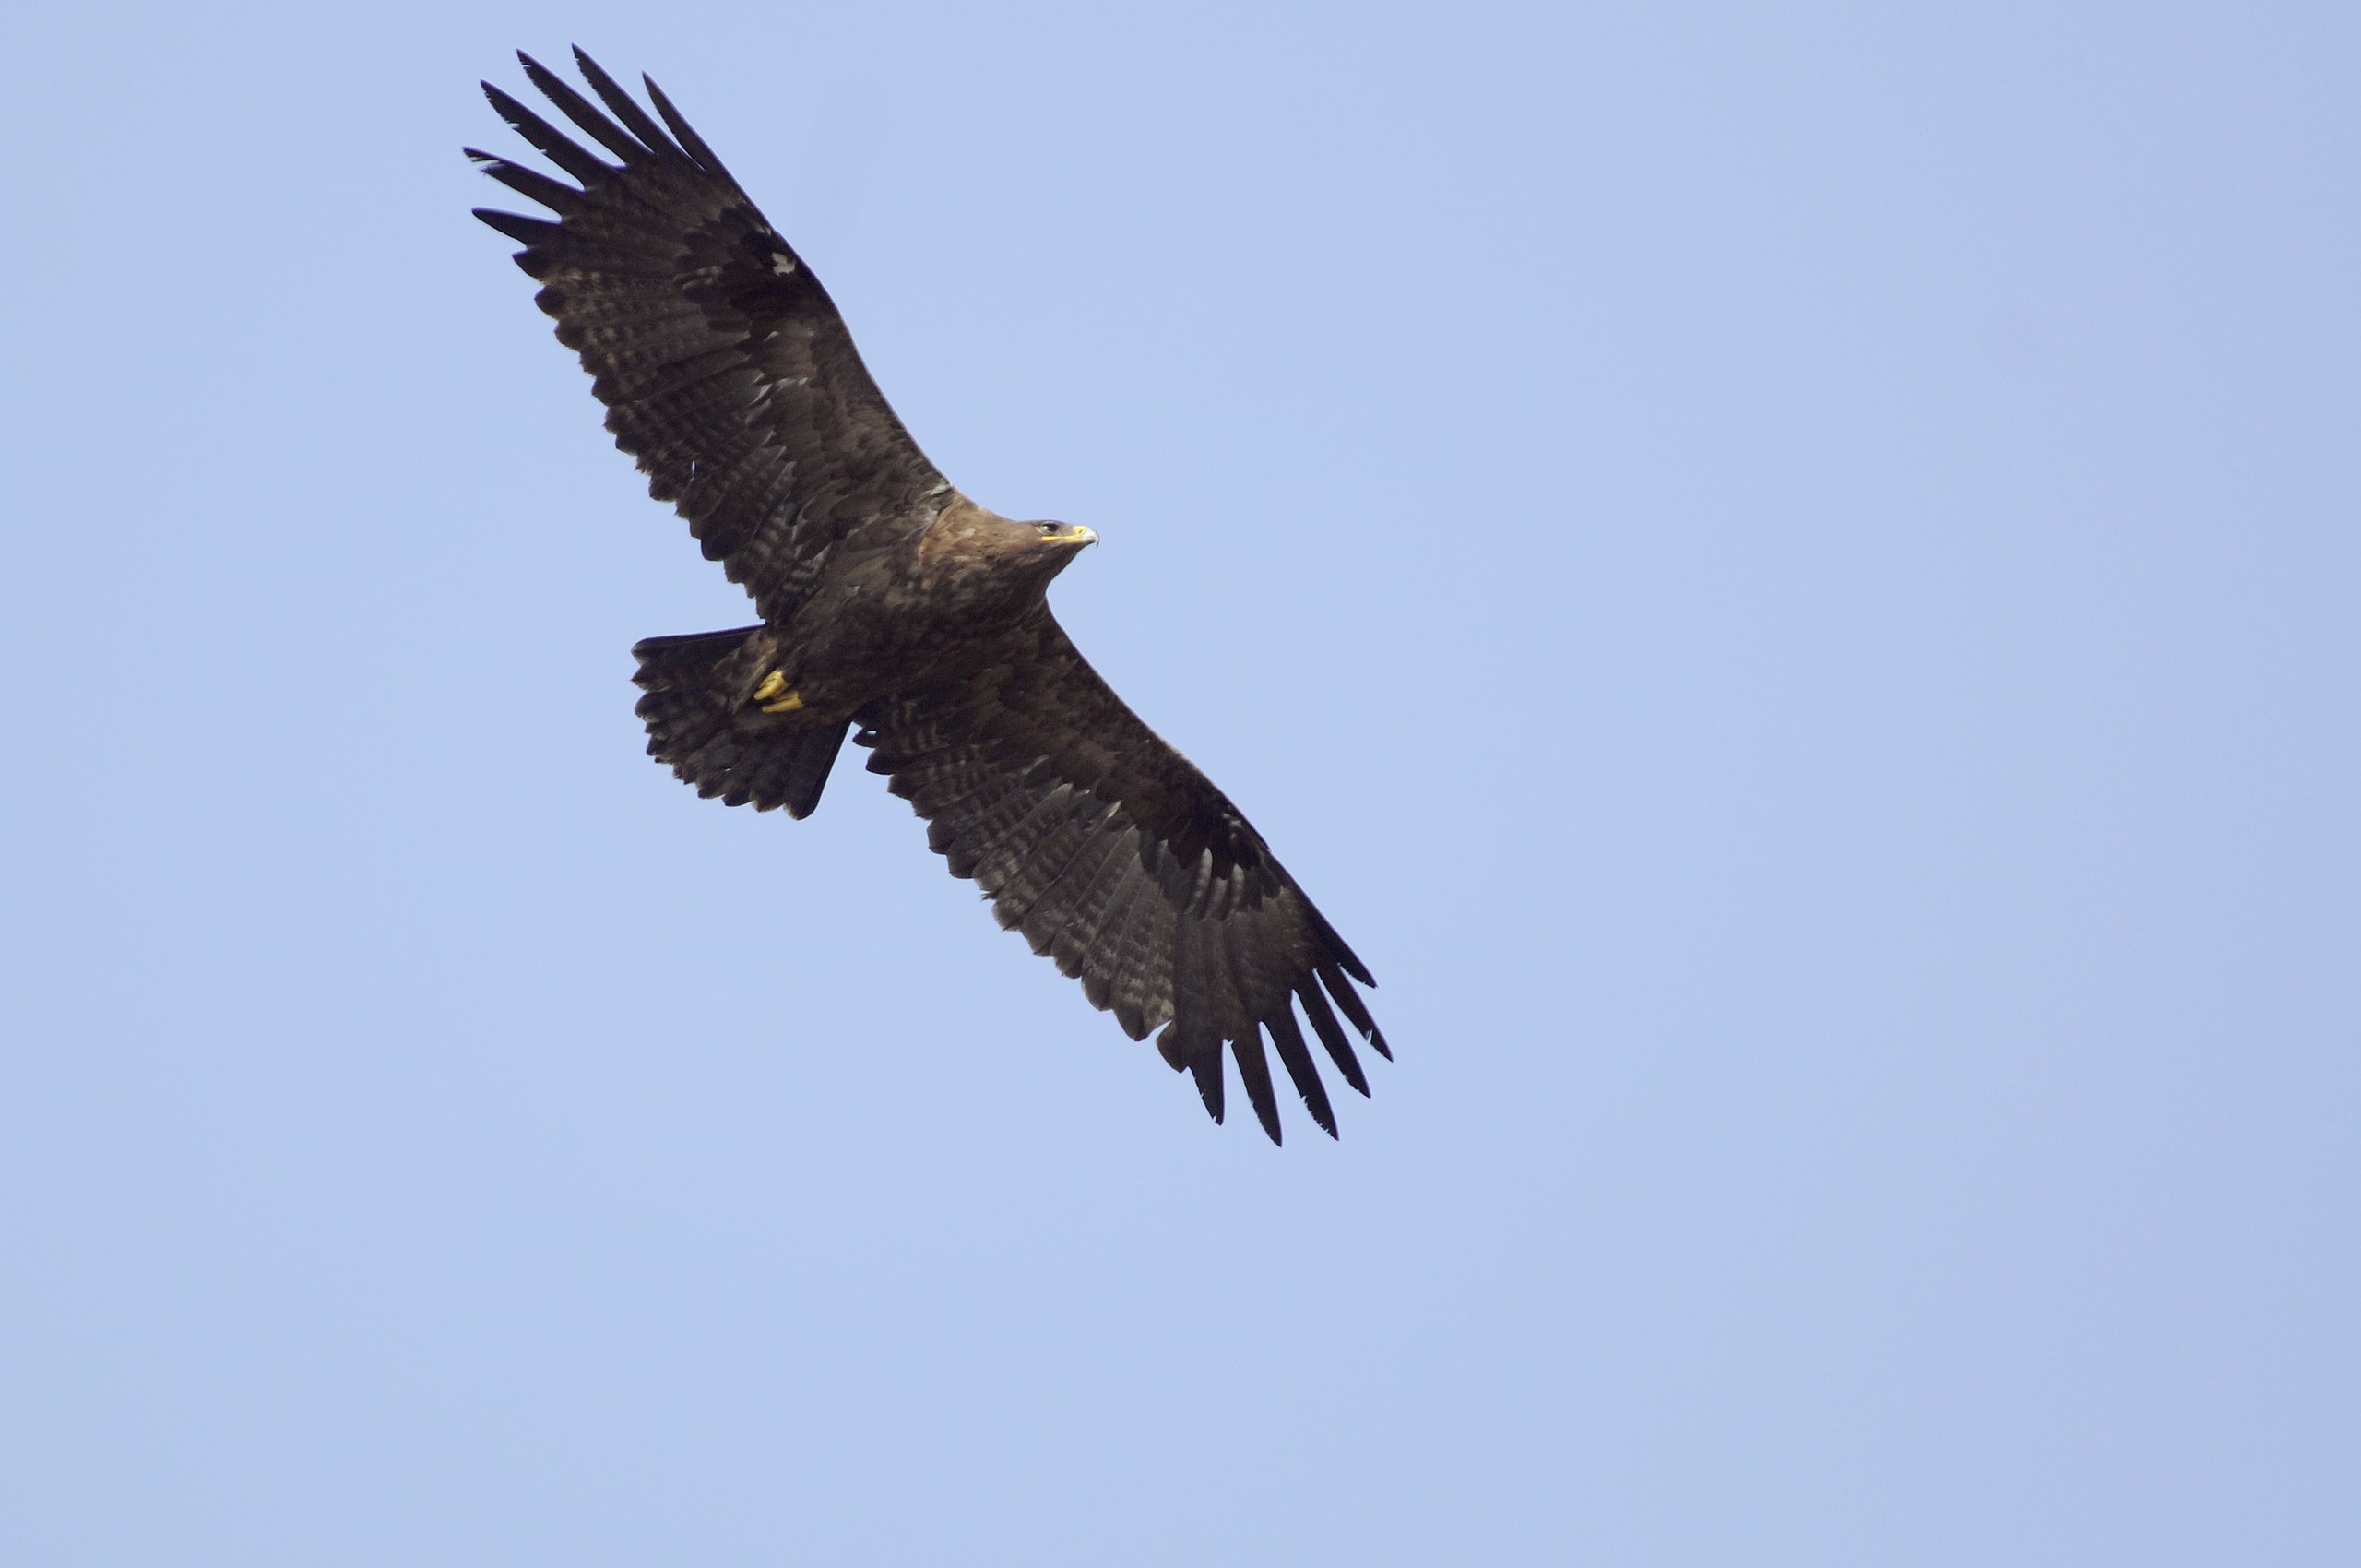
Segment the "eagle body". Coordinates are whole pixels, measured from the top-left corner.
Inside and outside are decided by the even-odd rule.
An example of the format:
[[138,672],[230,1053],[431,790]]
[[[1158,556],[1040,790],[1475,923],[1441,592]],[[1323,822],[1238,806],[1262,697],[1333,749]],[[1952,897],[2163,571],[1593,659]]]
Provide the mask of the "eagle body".
[[575,183],[470,149],[487,173],[557,215],[476,214],[524,245],[517,265],[542,285],[537,301],[591,374],[613,435],[724,571],[753,597],[757,625],[647,640],[634,647],[649,753],[706,796],[806,817],[816,806],[848,732],[872,753],[868,766],[929,821],[929,844],[991,898],[996,918],[1082,984],[1088,999],[1192,1079],[1215,1121],[1224,1118],[1226,1054],[1271,1139],[1281,1137],[1266,1040],[1315,1123],[1335,1135],[1335,1115],[1308,1040],[1314,1038],[1349,1086],[1369,1092],[1352,1036],[1390,1055],[1355,986],[1375,982],[1228,798],[1131,711],[1074,648],[1049,609],[1048,586],[1097,536],[1086,528],[1006,518],[960,493],[926,458],[872,383],[827,292],[650,80],[650,111],[577,50],[598,105],[527,56],[526,75],[611,163],[489,83],[484,90],[504,119]]
[[[836,548],[806,599],[783,622],[750,629],[743,656],[734,659],[728,678],[745,686],[732,713],[749,733],[805,731],[854,719],[864,707],[901,692],[926,689],[990,665],[1035,636],[1048,617],[1047,585],[1094,537],[1086,531],[1008,519],[957,496],[899,528],[869,529]],[[774,670],[800,696],[800,707],[785,715],[765,714],[753,693]]]

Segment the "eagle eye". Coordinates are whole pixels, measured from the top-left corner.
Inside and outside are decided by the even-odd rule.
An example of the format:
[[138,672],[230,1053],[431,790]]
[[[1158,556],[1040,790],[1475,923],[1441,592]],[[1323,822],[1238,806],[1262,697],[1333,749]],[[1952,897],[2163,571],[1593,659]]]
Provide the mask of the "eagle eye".
[[1038,531],[1045,537],[1053,536],[1061,531],[1061,526],[1054,522],[1043,522],[1037,525]]

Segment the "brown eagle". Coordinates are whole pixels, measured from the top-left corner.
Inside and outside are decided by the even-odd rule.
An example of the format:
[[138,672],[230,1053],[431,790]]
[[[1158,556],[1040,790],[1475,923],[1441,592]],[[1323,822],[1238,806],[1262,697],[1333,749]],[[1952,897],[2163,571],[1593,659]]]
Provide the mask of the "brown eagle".
[[529,81],[615,162],[602,160],[489,82],[483,90],[505,122],[577,184],[469,148],[487,174],[557,215],[552,220],[479,209],[475,216],[526,247],[515,256],[609,410],[605,425],[728,575],[753,596],[760,625],[642,641],[634,648],[649,752],[704,796],[806,817],[814,808],[848,729],[896,794],[910,801],[954,874],[977,881],[1003,927],[1019,931],[1138,1040],[1154,1029],[1165,1062],[1190,1072],[1214,1121],[1223,1120],[1226,1043],[1264,1130],[1281,1139],[1265,1035],[1317,1124],[1335,1136],[1335,1115],[1294,1009],[1299,1007],[1347,1082],[1366,1096],[1367,1080],[1337,1011],[1382,1054],[1391,1055],[1354,984],[1372,978],[1225,794],[1130,710],[1075,649],[1047,607],[1047,587],[1097,536],[1086,528],[1005,518],[964,496],[926,458],[872,382],[827,291],[650,79],[642,77],[658,120],[579,49],[575,59],[607,113],[532,58],[519,55]]

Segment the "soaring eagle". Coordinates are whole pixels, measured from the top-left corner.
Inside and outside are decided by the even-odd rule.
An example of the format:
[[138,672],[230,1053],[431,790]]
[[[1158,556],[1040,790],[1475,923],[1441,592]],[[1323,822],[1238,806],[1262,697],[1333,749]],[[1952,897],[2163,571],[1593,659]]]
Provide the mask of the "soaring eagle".
[[896,794],[910,801],[954,874],[977,881],[1003,927],[1018,931],[1137,1040],[1155,1030],[1164,1061],[1190,1073],[1213,1120],[1223,1120],[1225,1044],[1268,1137],[1281,1139],[1265,1036],[1315,1122],[1334,1137],[1336,1121],[1295,1008],[1355,1090],[1370,1092],[1343,1018],[1382,1054],[1391,1054],[1352,982],[1373,979],[1226,795],[1132,712],[1077,651],[1048,609],[1047,586],[1097,536],[1082,526],[1008,519],[966,497],[934,469],[878,391],[825,290],[651,80],[642,77],[658,119],[579,49],[575,61],[607,113],[527,55],[524,73],[570,122],[617,161],[607,162],[489,82],[483,90],[504,121],[576,184],[470,148],[485,173],[556,215],[554,220],[479,209],[475,216],[525,247],[514,259],[541,287],[536,301],[590,374],[614,438],[755,605],[759,625],[645,640],[634,647],[649,752],[704,796],[804,817],[814,809],[848,729]]

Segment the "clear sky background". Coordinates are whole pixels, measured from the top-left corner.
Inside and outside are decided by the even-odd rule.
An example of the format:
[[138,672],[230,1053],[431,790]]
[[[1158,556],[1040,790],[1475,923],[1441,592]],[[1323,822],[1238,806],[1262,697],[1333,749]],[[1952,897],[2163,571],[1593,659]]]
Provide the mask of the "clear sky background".
[[[32,1565],[861,1563],[2343,1564],[2361,1561],[2361,18],[2349,5],[940,7],[761,6],[12,6],[5,21],[1,628],[10,684],[0,866],[0,1561]],[[832,288],[884,389],[944,471],[989,505],[1101,530],[1054,602],[1117,689],[1238,799],[1371,966],[1397,1054],[1331,1145],[1291,1109],[1287,1147],[1207,1121],[1187,1086],[993,922],[855,754],[807,824],[704,803],[642,756],[626,649],[636,637],[742,624],[747,606],[641,487],[499,238],[465,214],[501,194],[457,150],[517,146],[476,92],[573,43],[661,80]]]

